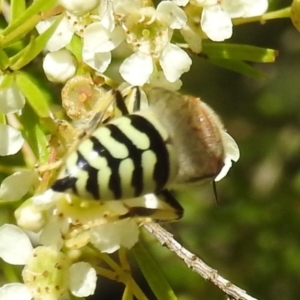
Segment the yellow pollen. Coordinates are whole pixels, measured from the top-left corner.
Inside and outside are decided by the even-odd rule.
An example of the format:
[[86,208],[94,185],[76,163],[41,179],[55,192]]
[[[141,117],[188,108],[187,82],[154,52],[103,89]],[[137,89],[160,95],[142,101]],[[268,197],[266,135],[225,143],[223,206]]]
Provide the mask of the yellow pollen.
[[150,34],[150,30],[147,29],[143,29],[142,34],[145,38],[149,38]]

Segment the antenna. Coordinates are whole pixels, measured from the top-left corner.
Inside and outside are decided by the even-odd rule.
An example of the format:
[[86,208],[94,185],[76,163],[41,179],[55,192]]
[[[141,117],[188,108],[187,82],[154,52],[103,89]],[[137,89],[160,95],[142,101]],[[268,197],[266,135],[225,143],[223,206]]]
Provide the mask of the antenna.
[[212,181],[213,190],[216,203],[219,207],[220,204],[219,199],[217,191],[216,181]]

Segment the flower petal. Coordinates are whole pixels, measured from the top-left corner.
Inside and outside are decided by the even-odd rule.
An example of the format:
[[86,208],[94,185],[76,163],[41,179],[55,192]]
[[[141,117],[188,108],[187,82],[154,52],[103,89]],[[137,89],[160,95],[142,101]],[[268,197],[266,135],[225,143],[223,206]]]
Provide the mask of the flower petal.
[[200,36],[194,31],[193,32],[192,28],[186,25],[180,31],[180,32],[185,40],[188,44],[191,49],[194,53],[200,53],[202,50],[202,40]]
[[131,219],[124,219],[113,223],[109,223],[98,226],[91,229],[91,235],[90,240],[92,244],[96,247],[102,252],[108,253],[112,253],[119,249],[122,245],[127,248],[131,248],[138,240],[139,230],[137,225],[135,221]]
[[24,107],[25,103],[25,98],[17,86],[13,83],[11,86],[5,89],[0,91],[0,113],[7,114],[16,112],[20,110]]
[[123,30],[120,26],[116,26],[112,32],[108,31],[100,22],[96,22],[91,24],[87,27],[85,31],[83,43],[84,43],[83,47],[85,51],[98,52],[108,52],[116,48],[125,38],[125,34]]
[[41,208],[41,209],[45,209],[45,210],[52,206],[61,196],[61,194],[59,193],[54,192],[52,189],[49,189],[44,192],[44,193],[36,195],[30,198],[31,199],[33,204]]
[[189,70],[192,63],[192,61],[185,51],[184,51],[179,47],[173,44],[168,44],[163,51],[161,56],[160,59],[160,64],[164,72],[166,79],[171,82],[174,82],[179,79],[181,75]]
[[167,80],[163,72],[161,71],[154,73],[151,77],[150,81],[150,85],[154,87],[160,87],[169,90],[176,91],[180,89],[182,85],[182,81],[179,79],[174,82],[171,83],[171,82]]
[[244,0],[240,1],[224,0],[222,2],[222,8],[229,14],[231,18],[245,17],[249,17],[261,15],[266,12],[266,11],[268,7],[268,1],[266,0]]
[[[229,14],[231,18],[234,18],[243,17],[244,14],[247,10],[248,6],[247,1],[239,1],[226,0],[222,1],[222,8]],[[255,2],[252,0],[251,0],[251,1]]]
[[39,232],[44,226],[46,222],[46,218],[45,213],[32,203],[31,199],[29,199],[26,201],[20,206],[15,210],[15,217],[17,221],[18,226],[19,226],[25,230],[27,230],[33,232]]
[[121,15],[126,15],[130,14],[139,13],[139,11],[141,7],[141,2],[138,0],[113,0],[113,8],[115,13]]
[[136,86],[141,86],[145,84],[149,79],[149,78],[153,71],[153,64],[151,56],[149,55],[138,52],[136,52],[126,59],[125,59],[120,67],[120,73],[124,80],[125,80],[129,83]]
[[[48,41],[45,48],[46,49],[51,52],[60,50],[62,48],[69,44],[72,38],[74,32],[69,23],[67,18],[63,18]],[[56,17],[52,17],[38,23],[36,26],[37,31],[41,34],[47,30],[55,20]]]
[[187,17],[184,11],[175,4],[174,2],[170,1],[163,1],[158,4],[156,11],[158,18],[165,22],[169,25],[170,28],[175,29],[179,29],[183,27],[186,23],[187,21]]
[[100,53],[101,52],[96,53],[87,49],[83,48],[83,54],[82,52],[83,61],[92,68],[97,71],[101,73],[105,72],[111,61],[111,54],[110,52],[106,52]]
[[229,15],[227,12],[223,11],[220,5],[215,5],[213,6],[209,6],[204,8],[202,12],[201,19],[201,25],[202,29],[211,40],[216,41],[223,41],[231,37],[232,33],[232,23]]
[[20,283],[9,283],[0,288],[0,300],[31,300],[32,298],[32,296],[28,288],[24,284]]
[[76,72],[76,62],[74,57],[71,52],[65,49],[64,49],[48,53],[45,57],[43,63],[43,68],[46,75],[49,81],[63,83],[74,76]]
[[100,2],[99,13],[99,17],[101,21],[100,21],[101,23],[104,27],[105,28],[111,32],[112,32],[115,27],[115,21],[114,16],[113,5],[112,1],[108,0],[103,0]]
[[240,152],[238,146],[235,141],[227,132],[223,131],[222,133],[222,137],[224,149],[224,165],[222,169],[219,174],[218,174],[214,180],[218,181],[225,177],[227,174],[229,170],[232,165],[232,161],[236,162],[239,158],[240,156]]
[[186,6],[189,2],[189,0],[172,0],[172,2],[173,2],[179,6]]
[[62,248],[64,241],[62,235],[63,234],[68,230],[69,226],[69,224],[66,218],[62,218],[61,216],[52,216],[48,223],[44,226],[40,235],[40,243],[46,246],[50,246],[54,249],[59,250]]
[[73,264],[69,269],[69,287],[73,295],[77,297],[86,297],[94,294],[96,286],[97,278],[96,272],[94,268],[89,264],[85,262],[80,262]]
[[245,12],[244,17],[248,17],[257,16],[264,14],[267,10],[269,5],[269,1],[267,0],[257,0],[255,1],[251,1],[251,5],[248,9],[246,13]]
[[0,156],[12,155],[18,152],[21,148],[23,146],[24,140],[20,132],[16,129],[8,125],[6,125],[0,124],[0,134],[1,138],[0,149]]
[[0,257],[8,263],[15,265],[25,265],[28,261],[32,254],[33,248],[29,239],[25,232],[18,227],[14,225],[9,224],[5,224],[0,227]]
[[17,200],[21,199],[28,191],[34,182],[34,180],[38,178],[37,177],[36,173],[32,171],[19,171],[5,178],[2,182],[0,188],[0,199],[4,201],[8,201]]
[[100,4],[100,0],[88,0],[90,1],[82,0],[59,0],[58,3],[59,4],[65,8],[65,9],[71,13],[76,15],[79,16],[83,15],[94,9]]

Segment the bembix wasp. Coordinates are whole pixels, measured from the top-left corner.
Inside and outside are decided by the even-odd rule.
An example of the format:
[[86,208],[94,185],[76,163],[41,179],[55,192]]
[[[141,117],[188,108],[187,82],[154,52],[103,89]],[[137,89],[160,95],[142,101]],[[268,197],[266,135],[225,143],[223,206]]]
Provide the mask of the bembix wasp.
[[[183,209],[171,192],[184,186],[200,184],[207,181],[220,180],[227,172],[232,162],[239,159],[239,150],[234,140],[227,134],[219,118],[212,109],[198,98],[191,96],[186,96],[161,88],[152,88],[146,91],[147,99],[147,105],[142,101],[144,93],[140,88],[132,87],[124,91],[112,90],[107,98],[107,107],[113,104],[115,108],[115,117],[104,117],[105,111],[97,113],[86,132],[76,146],[67,156],[57,179],[51,187],[54,192],[67,193],[88,200],[95,200],[103,202],[114,200],[124,201],[127,211],[119,216],[119,219],[130,217],[148,217],[152,219],[164,221],[179,219],[183,214]],[[147,202],[154,194],[165,207],[159,207]],[[147,199],[141,204],[127,204],[128,199]]]

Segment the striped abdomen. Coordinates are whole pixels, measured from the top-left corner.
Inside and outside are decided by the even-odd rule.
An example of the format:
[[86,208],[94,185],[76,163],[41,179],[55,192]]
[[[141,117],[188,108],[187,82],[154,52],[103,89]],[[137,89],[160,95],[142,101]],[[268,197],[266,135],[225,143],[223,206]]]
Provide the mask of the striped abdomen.
[[76,150],[67,157],[64,167],[57,180],[52,187],[53,191],[73,193],[85,199],[107,200],[122,199],[127,199],[144,195],[148,193],[160,191],[166,186],[169,181],[173,179],[177,171],[177,164],[174,158],[174,150],[170,142],[169,134],[162,126],[159,121],[148,112],[129,115],[113,120],[104,126],[97,128],[88,139],[82,141]]

